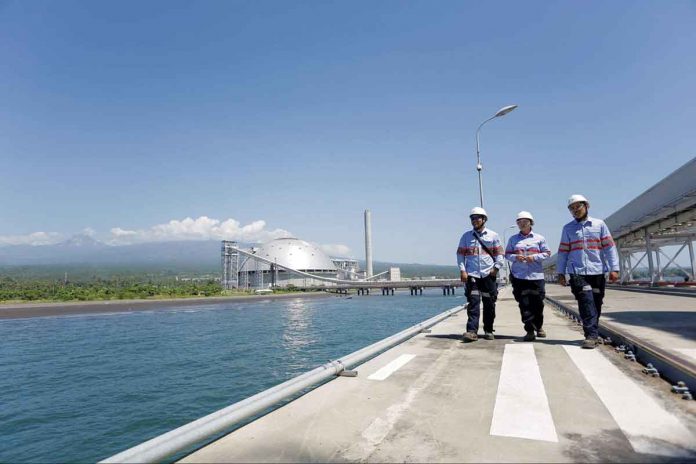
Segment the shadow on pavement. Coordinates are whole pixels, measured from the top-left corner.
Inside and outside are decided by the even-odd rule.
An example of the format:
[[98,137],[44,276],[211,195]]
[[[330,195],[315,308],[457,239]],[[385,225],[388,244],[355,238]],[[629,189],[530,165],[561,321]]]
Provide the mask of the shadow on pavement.
[[643,327],[660,330],[678,335],[691,340],[696,339],[696,312],[678,311],[618,311],[602,313],[602,319],[611,322],[615,322],[632,326]]
[[[533,342],[527,342],[523,341],[523,336],[501,335],[496,334],[494,341],[483,340],[483,336],[479,335],[479,341],[490,343],[494,342],[496,340],[512,340],[521,343],[539,343],[549,345],[559,345],[578,346],[582,343],[582,339],[574,340],[557,340],[550,338],[538,338]],[[445,339],[455,340],[462,342],[462,334],[432,334],[430,335],[426,335],[426,338]]]

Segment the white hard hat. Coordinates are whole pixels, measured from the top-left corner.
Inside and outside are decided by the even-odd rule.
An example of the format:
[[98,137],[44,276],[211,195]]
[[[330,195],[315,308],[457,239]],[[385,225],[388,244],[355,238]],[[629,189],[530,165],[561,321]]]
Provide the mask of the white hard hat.
[[583,195],[577,194],[572,194],[568,199],[567,207],[574,203],[580,202],[584,202],[585,203],[589,206],[589,202]]
[[529,219],[532,223],[533,224],[534,223],[534,219],[531,213],[527,211],[522,211],[518,213],[516,220],[525,219]]
[[474,215],[479,215],[483,216],[487,218],[488,217],[486,211],[481,207],[473,207],[470,213],[470,217]]

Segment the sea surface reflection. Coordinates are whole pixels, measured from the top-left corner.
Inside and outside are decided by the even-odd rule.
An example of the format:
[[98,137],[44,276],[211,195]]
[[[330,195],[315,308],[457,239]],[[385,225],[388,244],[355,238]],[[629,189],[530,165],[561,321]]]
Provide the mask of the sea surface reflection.
[[145,312],[112,314],[98,316],[37,318],[0,321],[0,438],[0,462],[53,462],[96,461],[250,396],[333,359],[343,356],[463,302],[463,297],[444,297],[438,289],[417,297],[402,293],[392,296],[304,298],[201,305]]

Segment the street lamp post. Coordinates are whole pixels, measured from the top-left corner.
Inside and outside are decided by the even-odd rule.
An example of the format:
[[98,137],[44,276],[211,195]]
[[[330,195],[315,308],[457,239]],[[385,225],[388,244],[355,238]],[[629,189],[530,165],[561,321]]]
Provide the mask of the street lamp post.
[[480,205],[483,209],[484,205],[483,197],[482,180],[482,172],[481,172],[483,168],[481,163],[480,154],[479,133],[483,125],[495,118],[503,116],[509,113],[518,107],[518,105],[510,105],[504,107],[497,111],[495,115],[481,123],[477,130],[476,135],[477,164],[478,177],[479,185],[480,201]]
[[[518,228],[517,227],[517,225],[511,225],[504,230],[503,237],[503,243],[502,245],[504,248],[505,253],[507,250],[507,234],[510,229]],[[506,283],[510,283],[510,273],[511,275],[510,263],[504,258],[506,266]]]

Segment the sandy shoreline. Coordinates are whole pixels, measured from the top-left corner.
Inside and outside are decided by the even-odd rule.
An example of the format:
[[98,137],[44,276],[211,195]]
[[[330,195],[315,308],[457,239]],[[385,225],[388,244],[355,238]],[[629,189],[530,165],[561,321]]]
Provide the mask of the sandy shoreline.
[[333,296],[332,294],[321,292],[308,292],[306,293],[292,293],[272,295],[259,295],[220,297],[205,297],[150,300],[119,300],[76,302],[0,304],[0,319],[13,319],[54,316],[71,315],[96,314],[164,309],[182,306],[225,303],[244,302],[253,300],[299,298],[311,298]]

